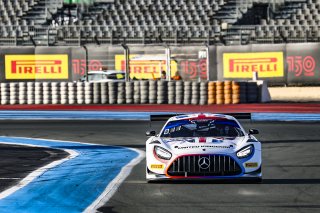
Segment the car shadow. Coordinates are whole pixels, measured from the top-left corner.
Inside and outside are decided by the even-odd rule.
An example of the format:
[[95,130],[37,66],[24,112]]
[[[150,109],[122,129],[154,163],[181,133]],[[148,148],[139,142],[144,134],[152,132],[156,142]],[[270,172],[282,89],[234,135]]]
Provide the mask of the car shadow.
[[294,185],[301,184],[320,184],[320,179],[264,179],[260,182],[256,180],[244,179],[245,180],[237,179],[212,179],[206,180],[208,179],[204,180],[164,180],[150,181],[147,183],[156,184],[257,184],[261,185],[261,184],[265,185],[274,184],[282,184],[280,185],[289,184],[296,184]]

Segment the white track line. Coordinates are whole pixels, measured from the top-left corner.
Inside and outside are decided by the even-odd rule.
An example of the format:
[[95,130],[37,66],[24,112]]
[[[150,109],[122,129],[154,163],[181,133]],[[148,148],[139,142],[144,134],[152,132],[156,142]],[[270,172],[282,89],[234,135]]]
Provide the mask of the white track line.
[[84,212],[87,213],[96,212],[96,210],[105,204],[114,194],[117,190],[121,184],[128,176],[131,172],[133,167],[139,163],[145,156],[145,153],[142,151],[137,149],[129,148],[132,150],[137,152],[139,156],[135,158],[129,163],[121,169],[120,173],[111,181],[105,189],[103,193],[89,206],[86,208]]
[[[48,170],[70,159],[74,158],[80,154],[76,152],[77,151],[66,149],[60,149],[70,154],[65,158],[58,160],[52,162],[32,172],[24,178],[16,185],[11,187],[4,191],[0,193],[0,199],[2,199],[12,194],[18,190],[24,187],[38,177]],[[27,144],[6,142],[0,142],[2,144],[8,144],[24,146],[37,147],[42,147],[49,148],[46,146],[39,146]]]

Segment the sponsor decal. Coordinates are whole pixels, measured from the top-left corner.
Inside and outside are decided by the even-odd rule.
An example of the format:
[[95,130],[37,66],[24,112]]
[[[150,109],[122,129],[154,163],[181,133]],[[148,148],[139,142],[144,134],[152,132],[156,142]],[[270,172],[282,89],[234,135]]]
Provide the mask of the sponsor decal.
[[256,162],[247,162],[249,163],[245,163],[245,167],[248,168],[254,168],[258,167],[258,163]]
[[173,148],[180,149],[192,149],[207,148],[225,148],[223,149],[233,148],[233,145],[228,146],[224,146],[208,145],[194,145],[192,146],[176,146]]
[[256,52],[254,53],[223,53],[223,68],[224,78],[252,78],[252,72],[258,72],[258,78],[283,77],[284,75],[284,65],[283,52]]
[[30,79],[69,79],[68,62],[68,54],[61,54],[59,55],[55,54],[53,55],[5,55],[5,76],[7,80],[15,79],[19,80]]
[[163,169],[164,167],[164,165],[162,164],[151,164],[151,169]]
[[[130,78],[133,79],[133,78],[140,79],[149,79],[160,78],[161,76],[161,71],[165,71],[167,72],[166,62],[167,61],[159,59],[159,60],[156,59],[160,57],[156,55],[155,54],[152,58],[153,55],[142,55],[141,54],[141,59],[146,58],[146,60],[134,60],[133,58],[139,58],[140,56],[140,55],[130,55],[129,58],[131,59],[130,62],[129,66],[130,72]],[[125,70],[125,59],[124,55],[115,55],[115,69],[118,70]],[[171,74],[172,78],[174,76],[176,71],[177,71],[177,64],[175,61],[171,60]],[[150,59],[154,58],[154,60],[150,60]]]

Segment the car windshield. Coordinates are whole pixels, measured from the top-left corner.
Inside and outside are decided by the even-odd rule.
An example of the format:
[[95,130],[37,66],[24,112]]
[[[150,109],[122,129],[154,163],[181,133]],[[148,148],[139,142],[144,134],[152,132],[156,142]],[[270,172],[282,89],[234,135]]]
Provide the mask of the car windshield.
[[104,74],[89,74],[88,76],[88,80],[91,81],[97,81],[105,79],[107,79],[106,75]]
[[107,75],[108,77],[108,79],[119,80],[125,79],[125,75],[121,73],[111,73]]
[[169,137],[173,138],[182,137],[240,137],[245,135],[236,121],[232,120],[224,119],[199,119],[193,120],[195,119],[185,119],[187,120],[169,121],[165,127],[162,132],[161,137]]

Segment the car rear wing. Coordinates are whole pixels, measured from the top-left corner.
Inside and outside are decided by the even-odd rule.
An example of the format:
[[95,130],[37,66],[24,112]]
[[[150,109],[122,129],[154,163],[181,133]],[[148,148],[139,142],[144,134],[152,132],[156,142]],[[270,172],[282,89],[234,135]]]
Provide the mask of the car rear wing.
[[[185,114],[151,114],[150,117],[150,121],[166,121],[170,118],[174,116],[187,115]],[[214,114],[219,114],[232,116],[237,119],[250,119],[251,121],[251,113],[216,113]]]

